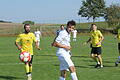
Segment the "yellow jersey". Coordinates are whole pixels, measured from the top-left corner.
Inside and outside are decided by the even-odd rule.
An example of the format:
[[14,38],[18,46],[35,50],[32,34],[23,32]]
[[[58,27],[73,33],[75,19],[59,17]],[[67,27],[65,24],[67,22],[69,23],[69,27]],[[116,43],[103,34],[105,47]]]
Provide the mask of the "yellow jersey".
[[21,33],[23,34],[19,34],[16,40],[16,42],[20,42],[20,44],[22,48],[21,52],[22,50],[22,52],[25,51],[29,52],[32,56],[33,54],[33,42],[37,42],[37,41],[34,34],[32,33],[27,33],[29,34]]
[[90,33],[92,43],[92,47],[101,47],[101,45],[95,45],[100,42],[101,36],[103,36],[101,32],[99,30],[93,31],[93,29]]
[[117,33],[118,43],[120,43],[120,29],[118,29],[118,35]]

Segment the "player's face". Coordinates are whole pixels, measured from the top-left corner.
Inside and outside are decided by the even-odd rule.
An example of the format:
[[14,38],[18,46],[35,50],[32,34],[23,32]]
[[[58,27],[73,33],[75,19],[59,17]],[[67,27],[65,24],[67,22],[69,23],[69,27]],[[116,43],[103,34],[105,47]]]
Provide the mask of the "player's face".
[[64,26],[59,27],[61,28],[62,31],[64,28]]
[[30,32],[30,26],[25,26],[25,32],[28,33]]
[[97,30],[97,26],[95,25],[94,25],[90,28],[93,30]]
[[74,26],[70,25],[68,27],[68,31],[71,32],[74,30]]

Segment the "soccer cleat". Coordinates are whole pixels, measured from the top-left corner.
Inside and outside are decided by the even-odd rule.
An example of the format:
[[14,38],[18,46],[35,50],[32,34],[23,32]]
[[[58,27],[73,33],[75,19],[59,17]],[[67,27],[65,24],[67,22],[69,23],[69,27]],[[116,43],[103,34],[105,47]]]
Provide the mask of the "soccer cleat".
[[101,67],[100,66],[100,64],[98,64],[94,67],[97,68]]
[[115,62],[115,66],[117,67],[118,66],[118,62]]
[[103,65],[100,65],[100,68],[103,68]]

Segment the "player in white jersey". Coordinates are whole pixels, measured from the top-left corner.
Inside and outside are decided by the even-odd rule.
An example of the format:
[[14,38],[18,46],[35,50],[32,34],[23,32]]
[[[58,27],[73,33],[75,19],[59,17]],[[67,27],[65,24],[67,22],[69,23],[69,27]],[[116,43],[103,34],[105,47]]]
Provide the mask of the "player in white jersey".
[[60,62],[60,70],[61,74],[59,80],[65,80],[66,76],[66,72],[69,68],[71,75],[71,79],[74,80],[78,80],[76,73],[76,71],[73,63],[70,57],[71,57],[70,50],[71,49],[70,42],[70,31],[71,33],[73,29],[74,31],[74,26],[76,25],[75,21],[71,20],[73,21],[69,21],[67,24],[67,28],[63,30],[61,30],[57,36],[52,44],[52,46],[59,48],[58,49],[56,53],[56,55],[57,55]]
[[37,28],[35,32],[34,33],[36,38],[38,42],[38,47],[40,45],[40,41],[41,33],[39,29]]
[[57,35],[58,35],[61,30],[64,30],[64,25],[61,25],[59,30],[56,31]]
[[75,29],[72,31],[73,35],[73,41],[76,41],[77,34],[77,30]]

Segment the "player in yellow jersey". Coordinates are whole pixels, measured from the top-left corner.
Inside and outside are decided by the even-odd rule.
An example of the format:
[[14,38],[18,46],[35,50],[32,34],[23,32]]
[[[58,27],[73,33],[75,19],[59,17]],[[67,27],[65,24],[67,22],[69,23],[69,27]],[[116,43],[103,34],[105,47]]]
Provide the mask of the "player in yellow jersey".
[[92,47],[91,51],[91,55],[90,55],[92,59],[96,61],[97,62],[97,66],[96,64],[95,68],[102,68],[103,66],[102,58],[101,54],[102,52],[101,48],[101,44],[104,38],[102,34],[98,29],[97,31],[97,27],[96,24],[92,24],[91,26],[90,37],[88,41],[86,43],[92,42],[91,43],[91,49]]
[[117,40],[118,38],[118,47],[119,55],[117,61],[115,62],[115,66],[118,66],[118,64],[120,61],[120,29],[118,29]]
[[33,45],[32,47],[34,41],[35,43],[36,48],[40,50],[40,49],[37,44],[37,41],[34,34],[30,32],[30,25],[29,24],[25,24],[24,27],[25,32],[21,34],[19,34],[15,42],[16,47],[17,45],[18,50],[22,51],[20,52],[26,51],[30,53],[31,55],[31,61],[30,62],[26,62],[25,65],[26,73],[28,80],[29,80],[33,79],[31,77],[32,67],[33,53]]

